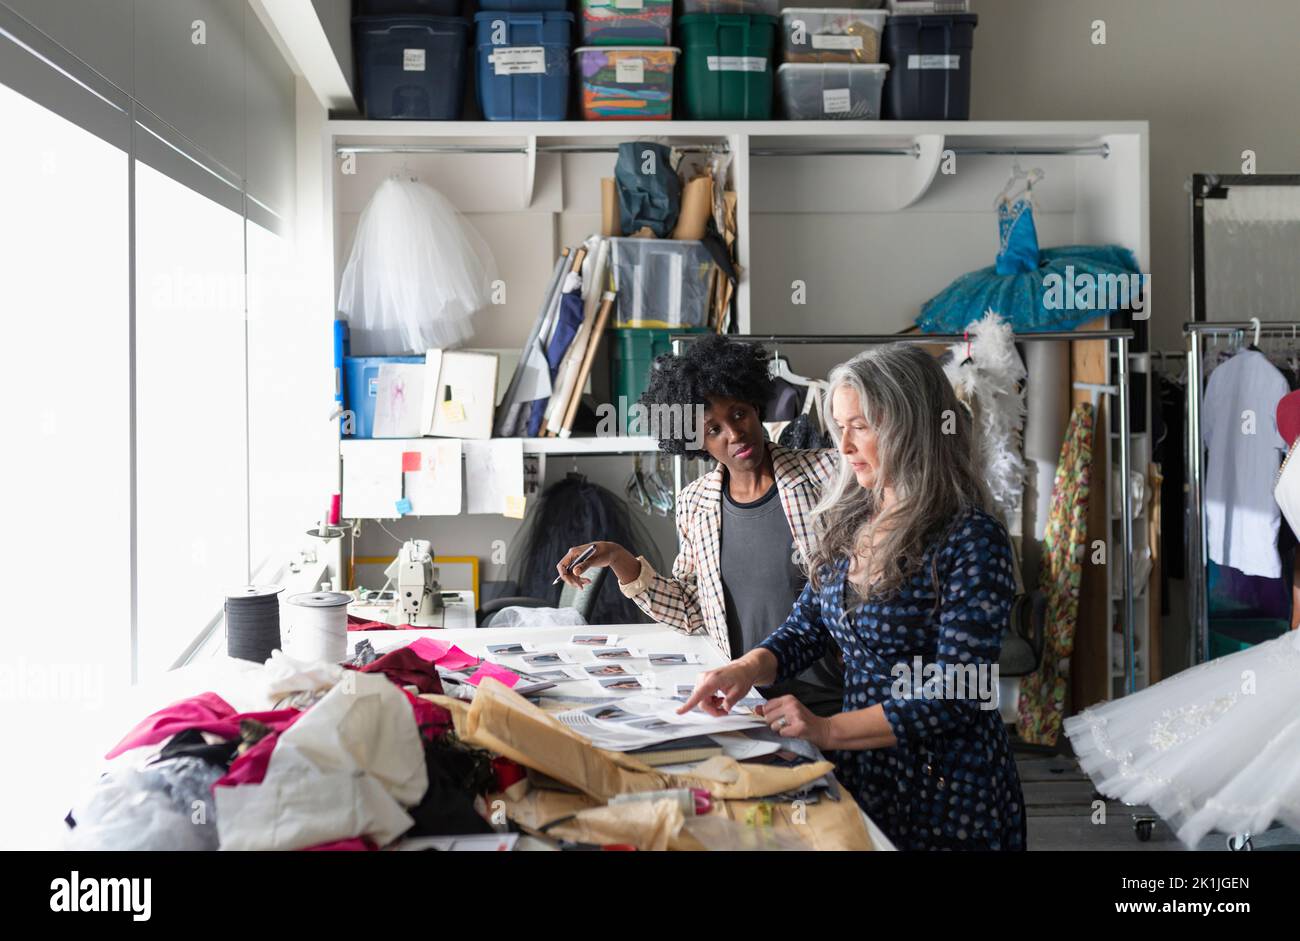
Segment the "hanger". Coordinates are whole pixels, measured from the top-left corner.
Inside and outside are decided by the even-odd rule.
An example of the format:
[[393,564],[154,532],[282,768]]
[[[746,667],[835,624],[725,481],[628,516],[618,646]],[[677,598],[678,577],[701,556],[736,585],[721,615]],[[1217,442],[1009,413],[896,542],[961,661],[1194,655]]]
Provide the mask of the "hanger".
[[1013,196],[1019,196],[1021,191],[1016,189],[1019,183],[1024,182],[1023,192],[1030,192],[1035,184],[1042,181],[1045,176],[1044,171],[1040,168],[1036,168],[1026,171],[1019,165],[1018,156],[1013,159],[1013,165],[1010,177],[1002,190],[995,199],[993,204],[995,209],[1005,202],[1009,202]]
[[782,379],[794,385],[807,387],[815,381],[806,377],[796,375],[790,371],[788,363],[780,357],[779,347],[774,346],[773,358],[769,363],[769,376]]

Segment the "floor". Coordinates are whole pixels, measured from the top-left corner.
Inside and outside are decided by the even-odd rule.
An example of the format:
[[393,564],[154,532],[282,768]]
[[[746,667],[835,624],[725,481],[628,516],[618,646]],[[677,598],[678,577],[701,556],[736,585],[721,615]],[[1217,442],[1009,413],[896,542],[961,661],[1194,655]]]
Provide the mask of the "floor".
[[[1171,830],[1146,807],[1130,807],[1116,801],[1106,801],[1105,824],[1093,823],[1093,784],[1079,769],[1072,756],[1034,754],[1017,751],[1017,762],[1028,813],[1028,846],[1029,850],[1100,850],[1167,851],[1184,849]],[[1288,846],[1300,849],[1300,833],[1281,826],[1251,836],[1255,851]],[[1198,844],[1196,851],[1227,851],[1225,834],[1211,833]],[[1140,841],[1135,833],[1134,815],[1144,815],[1154,818],[1149,841]]]

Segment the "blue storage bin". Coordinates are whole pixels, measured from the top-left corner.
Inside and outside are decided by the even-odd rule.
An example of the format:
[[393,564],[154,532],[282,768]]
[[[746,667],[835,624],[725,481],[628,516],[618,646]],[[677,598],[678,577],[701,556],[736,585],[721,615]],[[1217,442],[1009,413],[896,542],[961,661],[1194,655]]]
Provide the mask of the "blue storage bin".
[[360,90],[365,116],[371,119],[455,120],[460,117],[464,91],[468,21],[464,19],[438,16],[409,15],[405,16],[353,17],[354,46]]
[[488,11],[475,14],[478,72],[478,99],[485,120],[564,120],[567,116],[569,96],[570,53],[574,16],[567,12],[537,12],[521,13]]
[[533,12],[558,12],[567,10],[567,0],[479,0],[478,8],[484,11]]
[[354,414],[354,434],[345,437],[362,438],[371,438],[372,434],[380,368],[382,364],[420,364],[426,361],[425,356],[383,356],[361,357],[344,356],[343,369],[346,394],[345,407]]

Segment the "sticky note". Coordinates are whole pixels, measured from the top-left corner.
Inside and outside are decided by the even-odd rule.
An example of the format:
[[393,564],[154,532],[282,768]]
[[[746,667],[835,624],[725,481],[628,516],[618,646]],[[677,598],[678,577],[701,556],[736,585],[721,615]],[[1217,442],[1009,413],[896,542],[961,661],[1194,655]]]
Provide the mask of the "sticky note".
[[471,685],[478,686],[485,678],[494,678],[509,688],[513,688],[520,680],[519,675],[508,669],[486,661],[474,674],[467,678],[466,682]]
[[410,513],[412,509],[412,505],[410,500],[406,498],[402,498],[395,502],[399,515],[405,515]]
[[402,468],[403,472],[417,472],[421,470],[422,464],[422,453],[418,451],[404,451],[402,454]]
[[455,423],[464,422],[466,418],[464,407],[459,401],[451,400],[441,402],[441,407],[444,418],[448,421]]
[[525,514],[526,498],[522,495],[507,495],[505,498],[505,507],[503,511],[503,515],[508,518],[519,519],[523,519]]

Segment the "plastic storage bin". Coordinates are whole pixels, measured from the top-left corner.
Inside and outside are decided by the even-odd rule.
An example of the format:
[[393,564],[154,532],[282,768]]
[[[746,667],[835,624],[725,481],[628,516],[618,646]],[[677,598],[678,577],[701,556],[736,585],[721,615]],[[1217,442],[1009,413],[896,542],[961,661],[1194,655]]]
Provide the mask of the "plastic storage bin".
[[838,62],[861,64],[874,64],[880,62],[880,40],[888,14],[882,11],[841,8],[809,8],[795,7],[782,10],[782,47],[784,61],[789,63]]
[[413,14],[455,17],[460,13],[461,0],[355,0],[354,12],[359,16],[407,15]]
[[718,14],[778,16],[780,9],[780,0],[682,0],[682,11],[684,15],[699,14]]
[[778,68],[778,85],[784,116],[793,120],[841,119],[873,120],[880,118],[881,95],[889,65],[860,65],[844,63],[787,63]]
[[667,46],[671,41],[671,29],[673,0],[581,0],[582,42],[586,45],[652,45]]
[[969,12],[969,0],[888,0],[889,13],[893,15],[942,14],[964,13]]
[[611,330],[613,335],[611,373],[611,388],[614,396],[623,398],[626,408],[618,410],[625,416],[622,430],[625,434],[630,433],[631,406],[637,403],[648,385],[652,365],[655,357],[672,353],[670,336],[675,333],[709,333],[708,328],[681,328],[665,329],[643,328],[616,328]]
[[615,326],[651,326],[656,327],[707,326],[709,283],[713,262],[702,242],[663,239],[611,238],[613,283],[618,298]]
[[582,117],[586,120],[665,120],[672,118],[672,100],[674,67],[679,51],[675,47],[642,46],[638,47],[581,47],[575,51],[581,84],[581,101]]
[[573,15],[567,12],[516,13],[485,11],[475,15],[478,62],[478,100],[484,117],[489,120],[565,120],[568,111],[571,38]]
[[679,36],[683,44],[682,100],[687,118],[707,120],[761,120],[770,118],[772,110],[773,72],[772,54],[774,49],[777,20],[774,16],[693,14],[678,18]]
[[464,89],[468,24],[464,19],[416,15],[407,16],[357,17],[353,19],[354,48],[364,114],[371,119],[457,120],[460,116]]
[[892,67],[884,96],[884,117],[903,120],[966,120],[969,113],[973,34],[978,21],[977,14],[890,16],[883,37],[883,58]]
[[385,364],[416,364],[425,362],[425,356],[386,356],[360,357],[344,356],[343,360],[344,398],[345,408],[353,412],[354,432],[350,437],[371,439],[372,435],[380,367]]

